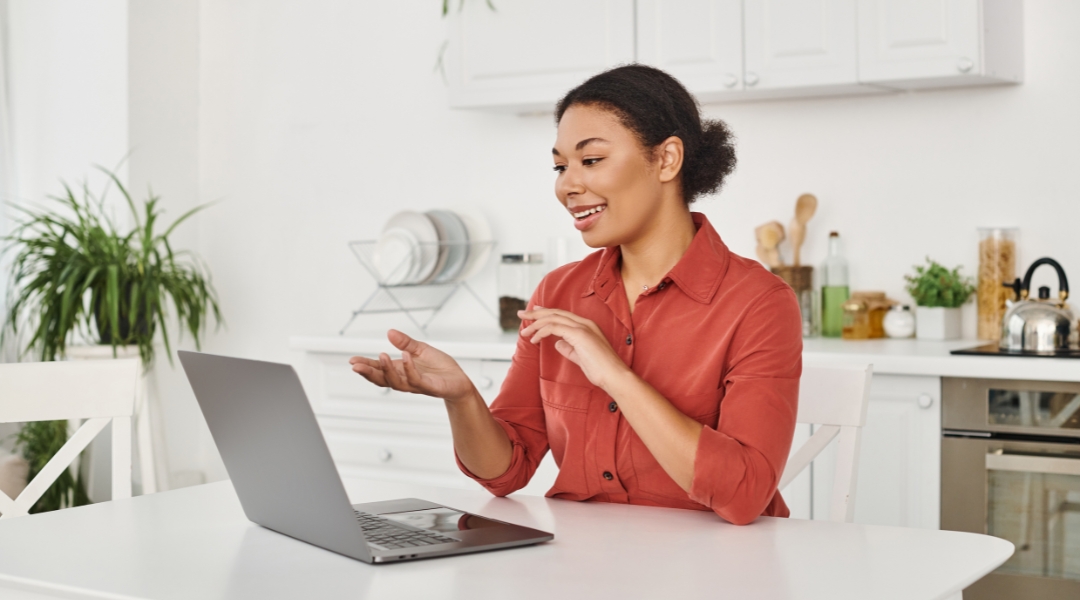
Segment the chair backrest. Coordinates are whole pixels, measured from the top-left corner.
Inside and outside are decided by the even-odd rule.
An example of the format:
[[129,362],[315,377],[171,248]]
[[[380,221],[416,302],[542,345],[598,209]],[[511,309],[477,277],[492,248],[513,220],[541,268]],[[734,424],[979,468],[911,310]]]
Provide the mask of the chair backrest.
[[804,367],[801,379],[797,422],[817,426],[816,431],[804,445],[790,457],[779,484],[781,491],[811,463],[834,438],[838,438],[834,482],[830,501],[829,520],[836,522],[849,522],[853,521],[862,426],[865,422],[872,372],[871,365],[830,367]]
[[26,515],[29,510],[105,426],[112,422],[112,498],[131,498],[131,423],[139,374],[139,361],[132,359],[122,360],[21,363],[0,364],[0,422],[17,422],[86,419],[78,429],[17,497],[13,499],[0,492],[0,519]]

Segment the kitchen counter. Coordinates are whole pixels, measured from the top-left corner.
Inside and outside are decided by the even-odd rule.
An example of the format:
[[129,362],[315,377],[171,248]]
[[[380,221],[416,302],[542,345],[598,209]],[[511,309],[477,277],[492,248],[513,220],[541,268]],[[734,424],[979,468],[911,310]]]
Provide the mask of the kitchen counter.
[[[952,350],[976,346],[986,343],[975,340],[931,341],[885,339],[860,341],[819,338],[804,339],[804,360],[806,364],[821,365],[871,362],[877,374],[1014,379],[1053,381],[1080,381],[1080,359],[982,356],[956,356],[948,354]],[[513,354],[517,335],[492,332],[460,331],[443,331],[429,334],[424,340],[456,358],[499,360],[509,360]],[[290,347],[295,350],[318,353],[343,354],[372,354],[383,352],[397,353],[385,338],[384,332],[368,332],[346,336],[295,336],[290,339]]]

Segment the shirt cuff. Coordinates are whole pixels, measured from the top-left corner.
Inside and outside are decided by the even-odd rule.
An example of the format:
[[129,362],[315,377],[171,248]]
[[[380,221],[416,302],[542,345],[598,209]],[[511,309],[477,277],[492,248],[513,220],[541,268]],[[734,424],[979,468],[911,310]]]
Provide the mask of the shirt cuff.
[[[518,483],[521,479],[522,472],[527,469],[527,462],[525,456],[525,447],[519,435],[512,425],[495,416],[495,421],[504,429],[512,445],[512,457],[510,465],[504,473],[494,478],[486,479],[476,476],[463,464],[455,449],[455,459],[459,468],[465,475],[481,484],[488,491],[497,496],[505,496],[525,486]],[[529,477],[525,477],[526,483]]]
[[740,525],[749,523],[762,515],[775,493],[777,483],[765,458],[751,448],[746,447],[733,438],[714,429],[706,427],[702,430],[695,456],[694,473],[689,495],[691,499],[710,508],[727,521]]

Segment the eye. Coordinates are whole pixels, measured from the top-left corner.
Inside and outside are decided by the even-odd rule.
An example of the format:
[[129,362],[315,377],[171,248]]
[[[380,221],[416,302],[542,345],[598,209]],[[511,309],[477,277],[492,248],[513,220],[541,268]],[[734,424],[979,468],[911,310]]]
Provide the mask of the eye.
[[555,165],[553,168],[554,171],[561,174],[561,173],[565,172],[566,168],[566,165]]
[[586,158],[588,159],[583,159],[582,164],[585,166],[590,166],[594,165],[603,160],[603,158]]

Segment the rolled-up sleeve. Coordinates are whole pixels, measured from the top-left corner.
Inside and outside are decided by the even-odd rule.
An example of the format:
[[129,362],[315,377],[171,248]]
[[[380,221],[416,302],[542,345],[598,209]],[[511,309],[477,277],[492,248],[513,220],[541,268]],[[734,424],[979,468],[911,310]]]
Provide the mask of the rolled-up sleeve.
[[[532,477],[548,449],[548,443],[543,405],[540,390],[539,361],[539,347],[518,335],[515,352],[507,375],[496,398],[490,406],[491,413],[506,432],[512,445],[512,458],[509,468],[501,475],[491,479],[483,479],[472,474],[455,454],[458,466],[464,474],[480,483],[483,487],[496,496],[505,496],[526,486]],[[542,281],[529,304],[529,310],[540,303],[539,299],[543,285]]]
[[730,365],[723,378],[724,392],[717,429],[707,427],[703,430],[696,450],[693,479],[689,495],[693,500],[709,507],[724,519],[736,524],[746,524],[760,516],[771,503],[781,502],[777,487],[791,448],[797,410],[802,348],[801,319],[798,305],[792,290],[785,285],[769,291],[746,312],[733,339]]

